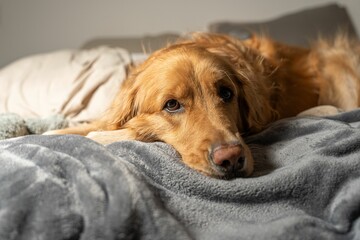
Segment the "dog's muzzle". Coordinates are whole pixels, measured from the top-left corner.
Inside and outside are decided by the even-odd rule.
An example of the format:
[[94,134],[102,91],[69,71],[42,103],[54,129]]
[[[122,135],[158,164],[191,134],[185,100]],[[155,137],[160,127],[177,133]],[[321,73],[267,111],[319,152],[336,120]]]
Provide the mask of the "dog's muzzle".
[[246,160],[245,156],[244,151],[240,144],[223,144],[218,146],[211,151],[210,155],[210,159],[212,166],[216,173],[218,173],[219,177],[224,178],[228,178],[226,179],[237,177],[241,177],[245,175],[245,171]]

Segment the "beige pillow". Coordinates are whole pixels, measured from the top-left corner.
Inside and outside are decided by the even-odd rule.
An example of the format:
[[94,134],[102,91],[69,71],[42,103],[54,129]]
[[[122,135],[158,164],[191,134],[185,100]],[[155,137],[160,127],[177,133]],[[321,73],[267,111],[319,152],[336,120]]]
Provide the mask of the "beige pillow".
[[57,114],[63,114],[72,122],[81,122],[94,120],[100,116],[108,107],[126,76],[127,67],[131,60],[128,52],[124,49],[118,48],[99,47],[99,48],[87,50],[67,50],[33,56],[18,61],[0,70],[0,113],[16,113],[23,117],[42,117]]

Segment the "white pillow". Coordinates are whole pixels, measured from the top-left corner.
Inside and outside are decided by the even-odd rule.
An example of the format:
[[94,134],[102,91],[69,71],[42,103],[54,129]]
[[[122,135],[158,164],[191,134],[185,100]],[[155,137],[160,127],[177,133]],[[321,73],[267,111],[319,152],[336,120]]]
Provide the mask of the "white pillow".
[[89,50],[67,50],[33,56],[19,60],[0,70],[0,113],[16,113],[23,117],[42,117],[57,114],[63,114],[72,122],[81,122],[90,121],[99,118],[107,108],[118,91],[122,82],[126,77],[127,67],[131,61],[129,53],[125,49],[117,48],[101,47]]

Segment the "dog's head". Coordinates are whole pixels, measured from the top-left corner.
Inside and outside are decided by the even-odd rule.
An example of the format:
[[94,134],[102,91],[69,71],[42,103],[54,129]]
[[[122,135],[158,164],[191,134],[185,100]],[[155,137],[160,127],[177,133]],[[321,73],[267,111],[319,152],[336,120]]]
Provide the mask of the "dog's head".
[[170,46],[155,53],[143,64],[134,70],[133,74],[126,80],[119,94],[112,107],[112,122],[119,128],[130,128],[136,131],[136,139],[144,141],[162,141],[172,145],[180,154],[185,164],[207,175],[214,177],[227,178],[250,175],[253,170],[253,159],[249,148],[243,139],[242,135],[259,130],[273,118],[273,112],[270,106],[268,89],[266,81],[269,74],[264,58],[243,43],[225,36],[213,35],[200,35],[191,40]]

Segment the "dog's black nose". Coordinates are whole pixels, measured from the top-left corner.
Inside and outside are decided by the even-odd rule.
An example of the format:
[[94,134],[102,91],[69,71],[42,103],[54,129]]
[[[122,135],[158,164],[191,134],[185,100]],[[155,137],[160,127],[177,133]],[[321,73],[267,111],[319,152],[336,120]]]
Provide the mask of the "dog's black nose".
[[242,147],[239,145],[222,145],[216,148],[215,148],[212,154],[212,160],[216,168],[217,169],[224,173],[224,174],[229,175],[235,174],[243,169],[245,164],[245,159]]

